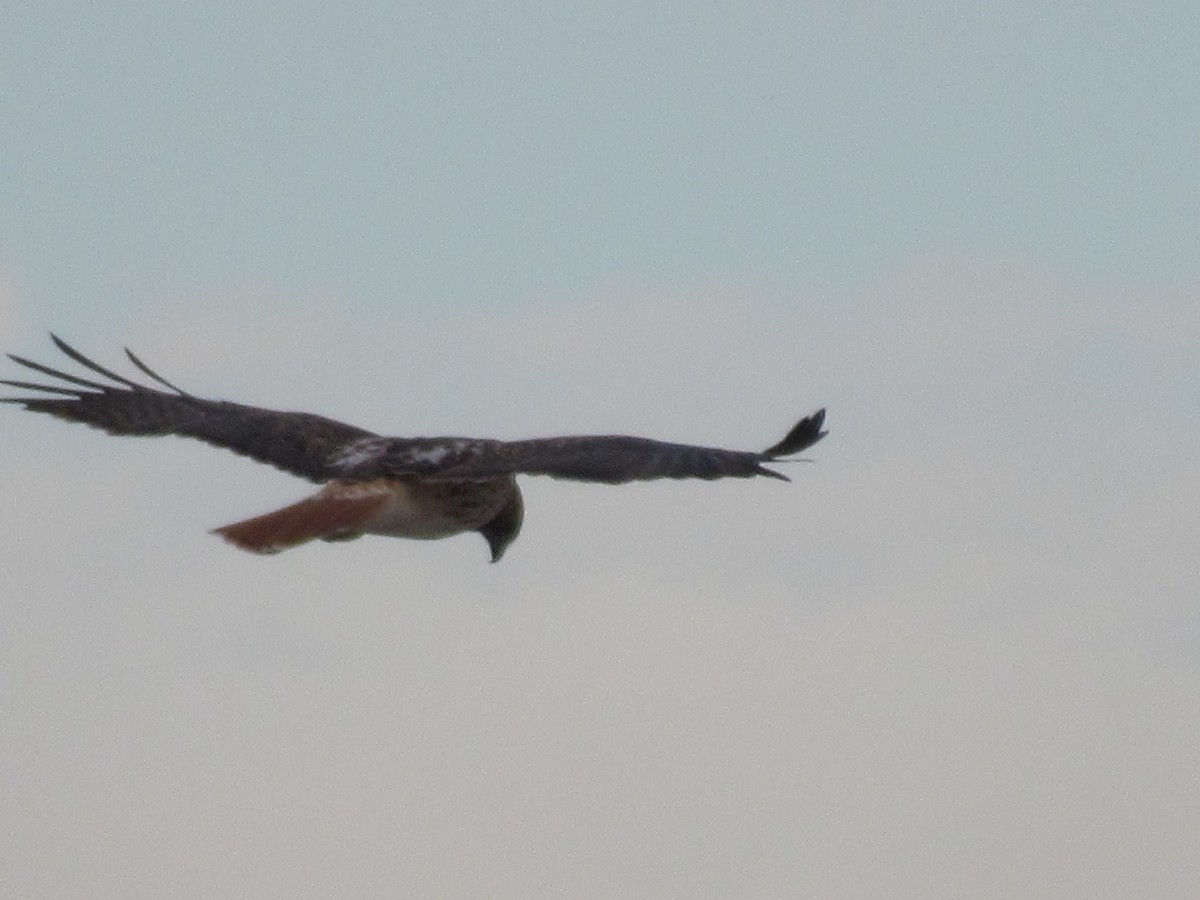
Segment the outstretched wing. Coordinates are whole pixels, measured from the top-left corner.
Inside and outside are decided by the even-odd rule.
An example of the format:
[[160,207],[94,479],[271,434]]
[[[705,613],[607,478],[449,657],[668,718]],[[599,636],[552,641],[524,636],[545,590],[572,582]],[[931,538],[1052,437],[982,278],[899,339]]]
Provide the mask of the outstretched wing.
[[234,403],[201,399],[178,389],[150,369],[130,351],[125,350],[131,362],[164,390],[148,387],[103,368],[51,334],[54,344],[68,357],[108,380],[107,384],[74,376],[11,354],[14,362],[60,381],[54,385],[0,379],[0,383],[25,390],[39,391],[48,396],[0,398],[0,402],[20,403],[26,409],[93,426],[117,435],[179,435],[198,439],[320,483],[340,475],[337,458],[350,443],[375,436],[370,432],[309,413],[273,411]]
[[788,481],[786,476],[765,466],[769,462],[796,454],[820,441],[827,432],[821,430],[826,412],[822,409],[798,422],[783,440],[762,452],[737,451],[671,443],[631,436],[574,436],[510,442],[488,442],[477,447],[475,455],[424,475],[431,480],[460,480],[518,474],[540,474],[558,478],[614,484],[662,478],[696,478],[710,480],[726,477],[768,476]]

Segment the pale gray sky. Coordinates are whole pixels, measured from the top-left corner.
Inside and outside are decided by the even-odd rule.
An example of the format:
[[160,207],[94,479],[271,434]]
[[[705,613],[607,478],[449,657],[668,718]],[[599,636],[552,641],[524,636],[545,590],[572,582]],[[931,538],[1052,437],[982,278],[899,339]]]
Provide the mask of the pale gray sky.
[[207,535],[207,529],[301,497],[306,484],[184,440],[120,440],[7,408],[0,411],[0,476],[9,526],[0,538],[0,895],[16,897],[1193,897],[1200,893],[1200,572],[1200,386],[1199,14],[1187,4],[783,4],[522,6],[356,4],[43,4],[5,13],[0,58],[0,333],[3,349],[53,362],[48,329],[113,365],[125,344],[193,393],[323,413],[388,433],[516,436],[614,430],[728,446],[763,447],[816,405],[828,405],[831,436],[790,472],[796,483],[676,483],[610,488],[526,479],[526,529],[497,567],[475,535],[426,544],[375,538],[254,559]]

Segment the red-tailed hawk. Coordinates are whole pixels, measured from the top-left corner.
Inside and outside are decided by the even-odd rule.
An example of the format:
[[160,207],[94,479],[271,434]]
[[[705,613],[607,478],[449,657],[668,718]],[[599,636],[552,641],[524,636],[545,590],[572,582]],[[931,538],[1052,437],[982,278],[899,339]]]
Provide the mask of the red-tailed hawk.
[[787,477],[763,465],[800,452],[825,437],[823,409],[799,421],[780,442],[761,452],[736,451],[669,443],[633,436],[572,436],[513,441],[458,437],[387,437],[309,413],[281,412],[196,397],[170,384],[127,349],[128,359],[159,387],[148,387],[101,367],[52,334],[55,345],[74,361],[110,381],[106,384],[72,375],[11,354],[16,363],[59,380],[58,385],[2,380],[0,384],[43,392],[44,396],[0,399],[119,435],[180,435],[205,441],[324,485],[316,494],[283,509],[216,529],[215,533],[246,551],[272,553],[318,538],[329,541],[352,539],[367,533],[428,540],[476,530],[487,540],[494,563],[519,533],[523,516],[522,495],[514,477],[521,473],[612,484],[661,478]]

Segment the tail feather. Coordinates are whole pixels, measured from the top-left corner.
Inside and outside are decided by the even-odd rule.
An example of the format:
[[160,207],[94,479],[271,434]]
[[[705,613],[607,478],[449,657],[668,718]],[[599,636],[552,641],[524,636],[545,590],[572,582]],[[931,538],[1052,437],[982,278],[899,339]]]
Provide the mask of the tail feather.
[[346,539],[358,536],[388,500],[388,492],[375,485],[331,485],[315,495],[275,511],[218,528],[212,531],[241,549],[260,554],[276,553],[318,538],[329,540]]

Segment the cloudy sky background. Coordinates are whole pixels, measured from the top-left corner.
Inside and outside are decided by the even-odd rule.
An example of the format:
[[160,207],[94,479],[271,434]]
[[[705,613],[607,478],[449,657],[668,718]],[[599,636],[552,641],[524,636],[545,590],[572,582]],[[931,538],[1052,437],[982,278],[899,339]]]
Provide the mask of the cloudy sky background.
[[1194,897],[1200,889],[1200,572],[1200,317],[1199,14],[1183,4],[1010,3],[991,11],[954,4],[618,4],[501,8],[478,5],[44,4],[4,13],[0,90],[0,336],[5,350],[55,363],[48,329],[114,365],[124,344],[192,392],[282,408],[308,409],[388,433],[513,437],[598,430],[755,449],[777,440],[798,416],[827,404],[831,436],[790,472],[796,482],[667,483],[610,488],[526,479],[526,528],[499,566],[476,535],[428,544],[372,539],[254,559],[207,535],[207,529],[297,499],[304,483],[184,440],[126,441],[4,408],[0,429],[6,527],[0,538],[0,893],[11,897],[648,896]]

